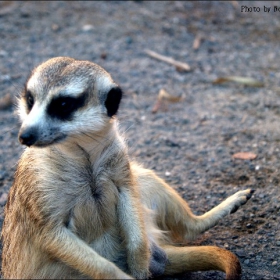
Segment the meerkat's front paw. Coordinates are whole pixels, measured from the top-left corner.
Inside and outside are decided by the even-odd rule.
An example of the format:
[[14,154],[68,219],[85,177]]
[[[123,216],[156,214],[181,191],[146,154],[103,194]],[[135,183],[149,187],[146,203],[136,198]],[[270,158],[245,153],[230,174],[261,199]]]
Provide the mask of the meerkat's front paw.
[[239,191],[225,200],[226,203],[228,204],[230,213],[231,214],[237,211],[240,206],[246,204],[247,202],[252,196],[255,191],[256,190],[250,189],[245,190]]
[[133,276],[137,278],[138,279],[144,279],[158,277],[162,275],[164,273],[166,265],[168,261],[167,256],[164,250],[157,245],[156,243],[152,242],[150,246],[151,256],[150,255],[150,260],[149,269],[145,268],[141,270],[138,270],[134,268]]
[[132,269],[131,273],[134,278],[137,279],[148,279],[150,277],[150,273],[148,269],[144,269],[140,270],[136,269]]
[[136,259],[135,255],[130,255],[130,257],[128,259],[128,264],[130,272],[130,273],[134,278],[139,279],[148,279],[150,275],[149,266],[149,258],[146,256],[142,256],[142,259],[140,256],[137,258]]

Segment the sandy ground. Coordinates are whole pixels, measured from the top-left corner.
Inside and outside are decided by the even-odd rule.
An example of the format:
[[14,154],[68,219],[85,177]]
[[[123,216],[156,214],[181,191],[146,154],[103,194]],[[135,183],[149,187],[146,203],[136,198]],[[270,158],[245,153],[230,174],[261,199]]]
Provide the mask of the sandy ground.
[[[190,2],[172,1],[158,2],[132,1],[68,2],[64,1],[46,2],[32,2],[0,1],[0,151],[0,190],[1,224],[8,191],[12,183],[16,164],[23,149],[16,140],[19,126],[13,102],[20,92],[31,69],[42,61],[55,56],[66,56],[93,61],[105,68],[121,86],[126,94],[119,113],[122,131],[126,134],[131,156],[155,171],[178,190],[196,214],[202,214],[236,191],[250,187],[257,190],[250,201],[235,213],[227,217],[214,228],[208,231],[190,244],[215,245],[231,250],[239,257],[243,270],[242,279],[280,279],[280,149],[279,145],[280,137],[280,50],[279,46],[280,30],[280,1],[260,1]],[[151,58],[145,53],[146,48],[189,64],[192,70],[184,73],[170,64]],[[215,79],[228,76],[250,77],[262,83],[264,87],[248,86],[234,82],[214,84]],[[179,102],[166,104],[153,113],[158,94],[162,88],[173,96],[182,97]],[[198,272],[185,275],[178,275],[177,279],[222,279],[224,274],[216,272]],[[233,155],[239,152],[250,152],[256,155],[255,159],[234,159]]]

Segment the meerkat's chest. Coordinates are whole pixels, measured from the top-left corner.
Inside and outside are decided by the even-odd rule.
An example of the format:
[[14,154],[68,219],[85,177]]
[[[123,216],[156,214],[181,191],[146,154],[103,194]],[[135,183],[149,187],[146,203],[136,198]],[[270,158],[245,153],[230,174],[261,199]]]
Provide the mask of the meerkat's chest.
[[[106,231],[115,226],[117,222],[117,209],[119,197],[119,193],[113,177],[114,171],[112,167],[105,166],[106,157],[95,162],[91,162],[86,158],[80,157],[72,158],[68,158],[62,162],[61,158],[51,152],[48,156],[52,168],[49,168],[40,173],[44,180],[41,188],[48,200],[49,205],[57,205],[60,213],[65,213],[61,218],[66,221],[66,226],[74,233],[82,239],[89,243],[98,238]],[[46,189],[45,185],[49,186]]]
[[105,232],[116,226],[118,222],[117,216],[118,194],[117,188],[110,182],[97,182],[93,178],[91,182],[84,182],[80,187],[81,191],[73,207],[70,212],[68,225],[71,230],[85,241],[90,242],[100,237]]

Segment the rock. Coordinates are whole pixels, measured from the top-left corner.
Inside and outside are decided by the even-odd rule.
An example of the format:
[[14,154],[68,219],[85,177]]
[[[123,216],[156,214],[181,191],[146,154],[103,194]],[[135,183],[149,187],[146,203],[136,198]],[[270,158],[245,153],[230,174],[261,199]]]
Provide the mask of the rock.
[[166,171],[165,174],[166,177],[170,177],[171,175],[172,174],[168,171]]
[[8,197],[7,193],[2,193],[1,197],[0,198],[0,205],[3,206],[4,206],[7,200],[7,195]]
[[242,258],[246,257],[246,253],[242,250],[236,250],[235,252],[237,256]]

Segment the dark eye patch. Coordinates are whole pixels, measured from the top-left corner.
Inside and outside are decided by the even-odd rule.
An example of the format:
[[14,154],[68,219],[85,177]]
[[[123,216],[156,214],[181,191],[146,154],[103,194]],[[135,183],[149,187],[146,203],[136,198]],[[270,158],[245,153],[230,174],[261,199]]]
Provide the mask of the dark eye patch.
[[34,104],[35,103],[34,98],[32,94],[29,90],[26,90],[23,95],[23,97],[25,100],[27,105],[27,109],[28,113],[30,112]]
[[71,120],[74,113],[76,111],[85,104],[87,94],[85,93],[84,93],[79,97],[62,96],[53,98],[47,109],[47,112],[51,117],[66,121],[67,120]]

